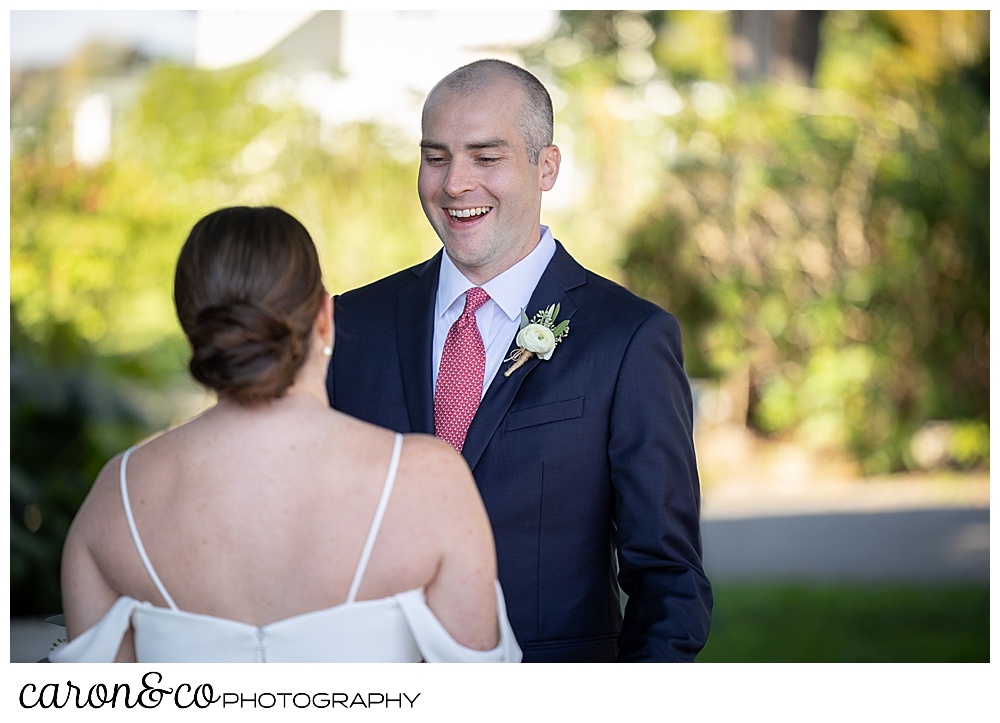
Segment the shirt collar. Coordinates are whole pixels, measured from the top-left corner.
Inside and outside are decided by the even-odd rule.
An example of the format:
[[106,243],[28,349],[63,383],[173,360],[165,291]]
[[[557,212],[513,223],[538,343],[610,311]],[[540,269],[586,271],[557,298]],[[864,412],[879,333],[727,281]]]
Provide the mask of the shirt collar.
[[[543,225],[540,228],[540,241],[527,256],[496,277],[481,286],[511,320],[519,319],[522,308],[526,306],[534,289],[555,252],[555,242],[548,227]],[[439,317],[462,295],[473,285],[455,265],[444,250],[440,267],[437,297],[437,308]]]

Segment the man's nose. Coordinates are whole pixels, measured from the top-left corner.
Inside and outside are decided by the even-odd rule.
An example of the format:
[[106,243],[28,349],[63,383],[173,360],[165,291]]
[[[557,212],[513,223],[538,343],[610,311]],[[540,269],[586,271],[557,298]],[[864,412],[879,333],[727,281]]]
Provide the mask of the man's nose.
[[456,197],[464,193],[474,189],[476,184],[473,171],[467,164],[460,161],[454,161],[449,165],[448,174],[444,186],[445,192],[452,197]]

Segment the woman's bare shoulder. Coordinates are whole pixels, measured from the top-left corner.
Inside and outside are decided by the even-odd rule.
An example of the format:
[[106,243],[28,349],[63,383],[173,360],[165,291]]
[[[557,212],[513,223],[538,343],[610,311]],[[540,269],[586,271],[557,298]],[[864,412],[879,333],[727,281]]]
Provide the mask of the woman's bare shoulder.
[[107,462],[98,475],[72,522],[66,536],[63,552],[63,566],[64,586],[67,581],[66,574],[74,572],[75,568],[86,569],[96,564],[95,569],[119,559],[127,547],[124,543],[129,535],[123,507],[119,481],[121,465],[125,453],[119,453]]
[[[107,542],[117,533],[126,528],[121,486],[122,464],[128,464],[124,471],[129,479],[129,487],[132,488],[136,470],[142,467],[141,462],[147,448],[156,448],[165,444],[162,440],[171,432],[159,432],[133,446],[127,462],[125,458],[128,450],[116,454],[101,469],[71,525],[70,533],[79,541],[85,540],[88,547],[93,548],[103,542]],[[117,543],[111,540],[109,549],[113,549]]]
[[410,496],[419,496],[419,503],[424,507],[428,520],[439,526],[439,530],[446,538],[456,528],[472,529],[474,534],[492,539],[487,515],[470,469],[462,456],[445,442],[429,435],[419,434],[409,434],[404,437],[404,449],[400,465],[400,474]]
[[73,522],[73,527],[80,531],[85,530],[94,525],[101,525],[107,515],[116,508],[120,511],[122,508],[120,486],[120,476],[121,464],[125,453],[121,452],[110,459],[102,468],[91,487]]
[[444,491],[452,489],[474,490],[474,482],[470,471],[463,457],[459,454],[447,443],[433,436],[425,434],[405,434],[404,439],[404,448],[403,457],[406,463],[406,474],[426,486],[432,486]]

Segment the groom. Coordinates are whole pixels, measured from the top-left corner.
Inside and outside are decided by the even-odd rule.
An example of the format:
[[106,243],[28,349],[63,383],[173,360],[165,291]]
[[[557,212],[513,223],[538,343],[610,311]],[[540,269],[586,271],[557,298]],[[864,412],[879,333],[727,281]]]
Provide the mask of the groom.
[[[692,397],[682,364],[679,328],[673,316],[580,266],[539,222],[542,192],[553,188],[560,166],[560,150],[552,144],[553,115],[549,94],[532,74],[503,61],[485,60],[459,68],[437,84],[424,103],[418,191],[425,214],[445,246],[434,258],[336,299],[336,341],[327,385],[332,407],[395,431],[436,434],[462,453],[473,472],[494,529],[499,573],[511,622],[527,662],[693,661],[708,635],[713,595],[702,568],[699,523],[699,486],[692,437]],[[523,308],[529,318],[553,304],[560,306],[552,327],[568,320],[569,333],[556,344],[542,331],[537,353],[511,371]],[[618,586],[629,596],[622,620]]]

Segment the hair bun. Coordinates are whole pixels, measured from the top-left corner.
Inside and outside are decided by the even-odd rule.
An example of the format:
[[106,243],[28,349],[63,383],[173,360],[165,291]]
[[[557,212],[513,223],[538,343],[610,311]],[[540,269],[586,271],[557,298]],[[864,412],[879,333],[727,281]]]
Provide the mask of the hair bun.
[[239,301],[228,304],[210,306],[199,311],[190,335],[194,352],[190,362],[190,370],[194,378],[241,403],[249,403],[277,396],[292,383],[295,371],[305,351],[288,321],[280,312],[250,301]]
[[197,221],[180,251],[174,281],[174,296],[179,321],[193,348],[189,367],[194,378],[223,396],[245,405],[256,405],[283,396],[310,354],[310,343],[324,297],[321,272],[316,249],[306,229],[294,217],[275,207],[239,207],[222,208]]

